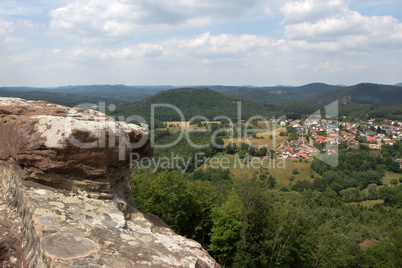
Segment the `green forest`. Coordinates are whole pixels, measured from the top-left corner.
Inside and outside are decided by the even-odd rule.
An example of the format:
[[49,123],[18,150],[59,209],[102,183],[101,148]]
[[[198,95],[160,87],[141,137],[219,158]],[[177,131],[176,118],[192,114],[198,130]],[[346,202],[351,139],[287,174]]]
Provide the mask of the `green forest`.
[[[400,142],[392,146],[384,146],[382,150],[374,152],[364,145],[354,149],[341,147],[339,153],[339,166],[332,167],[317,159],[311,161],[311,170],[320,175],[311,180],[298,180],[288,187],[276,186],[275,178],[268,169],[250,179],[234,180],[228,169],[206,167],[196,169],[192,166],[186,170],[181,167],[164,170],[145,169],[137,168],[132,171],[132,199],[139,209],[157,215],[178,233],[199,242],[224,267],[402,267],[402,184],[394,181],[395,187],[384,186],[383,179],[386,172],[401,172],[391,159],[402,155],[402,146]],[[171,152],[183,157],[194,159],[195,153],[202,153],[209,157],[218,154],[229,154],[252,149],[227,147],[223,149],[210,146],[201,150],[194,149],[185,141],[181,141],[171,149],[155,150],[155,158],[168,157]],[[167,131],[158,130],[155,140],[159,144],[165,144],[174,140],[178,136]],[[210,139],[209,133],[196,133],[190,137],[197,144],[207,144]],[[366,206],[361,202],[366,200],[383,201],[371,206]]]
[[140,210],[147,211],[159,216],[178,233],[200,242],[223,267],[402,267],[402,245],[401,212],[396,208],[401,207],[402,186],[395,190],[399,193],[383,193],[393,199],[399,194],[399,200],[385,205],[379,205],[369,208],[359,205],[350,205],[344,202],[341,196],[329,186],[323,192],[310,187],[300,191],[286,192],[271,190],[267,182],[259,179],[247,181],[238,185],[234,184],[226,170],[209,169],[192,174],[183,174],[175,171],[152,174],[144,170],[136,170],[133,174],[133,200]]

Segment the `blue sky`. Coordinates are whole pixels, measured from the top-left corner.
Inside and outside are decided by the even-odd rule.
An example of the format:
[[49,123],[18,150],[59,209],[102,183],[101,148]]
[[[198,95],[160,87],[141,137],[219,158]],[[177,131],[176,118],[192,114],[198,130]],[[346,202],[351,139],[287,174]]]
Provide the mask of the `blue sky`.
[[391,84],[402,82],[402,1],[398,0],[194,0],[28,0],[21,1],[1,0],[0,8],[0,86],[53,86],[87,84],[166,85],[254,85],[258,86],[289,85],[299,85],[315,82],[349,85],[364,82]]

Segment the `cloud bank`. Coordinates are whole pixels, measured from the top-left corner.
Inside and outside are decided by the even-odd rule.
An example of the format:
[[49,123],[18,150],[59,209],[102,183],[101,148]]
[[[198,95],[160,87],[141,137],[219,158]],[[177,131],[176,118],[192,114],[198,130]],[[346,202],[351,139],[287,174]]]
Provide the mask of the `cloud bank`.
[[[367,15],[352,9],[346,0],[299,0],[289,1],[269,0],[202,1],[196,0],[60,0],[54,1],[40,0],[33,14],[46,14],[47,18],[29,13],[29,5],[10,0],[0,4],[0,47],[3,52],[0,79],[14,84],[20,82],[15,77],[24,77],[33,84],[78,84],[115,83],[138,84],[250,84],[261,85],[286,84],[299,84],[317,81],[332,83],[355,83],[364,81],[381,82],[389,81],[400,82],[398,74],[402,71],[396,60],[402,52],[402,22],[394,15]],[[6,8],[15,7],[5,13]]]

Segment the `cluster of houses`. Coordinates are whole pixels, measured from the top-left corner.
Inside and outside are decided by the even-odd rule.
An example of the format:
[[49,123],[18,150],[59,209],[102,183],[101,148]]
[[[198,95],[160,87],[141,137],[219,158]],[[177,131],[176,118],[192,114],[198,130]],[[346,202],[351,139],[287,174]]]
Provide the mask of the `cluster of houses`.
[[[280,147],[276,150],[278,157],[286,159],[307,159],[311,158],[313,154],[319,152],[312,144],[326,144],[325,150],[331,150],[329,145],[333,145],[345,143],[348,145],[358,145],[361,143],[369,144],[370,149],[380,150],[383,144],[393,145],[397,140],[402,139],[402,123],[395,120],[384,120],[384,124],[376,124],[371,121],[367,123],[351,122],[339,122],[334,120],[320,119],[294,120],[276,119],[272,122],[282,127],[289,126],[295,129],[299,136],[297,140],[290,141]],[[398,159],[402,165],[402,159]],[[331,153],[333,151],[327,151]]]
[[284,146],[280,148],[276,151],[278,153],[278,157],[280,158],[287,159],[296,159],[294,160],[302,159],[302,160],[311,158],[313,154],[314,153],[319,151],[313,147],[313,146],[306,143],[301,143],[298,141],[292,141],[286,146]]

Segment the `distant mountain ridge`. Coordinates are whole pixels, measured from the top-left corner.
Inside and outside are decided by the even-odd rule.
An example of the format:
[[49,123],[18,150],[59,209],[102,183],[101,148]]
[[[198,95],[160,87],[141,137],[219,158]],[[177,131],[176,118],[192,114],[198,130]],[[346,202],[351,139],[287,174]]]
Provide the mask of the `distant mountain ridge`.
[[210,88],[218,91],[228,96],[262,102],[272,104],[280,104],[300,101],[304,100],[313,94],[319,92],[340,88],[339,86],[335,86],[322,83],[313,83],[302,86],[292,87],[286,86],[264,87],[257,88],[235,87],[228,90],[224,91],[220,87],[218,90],[214,87]]
[[340,100],[345,102],[350,101],[354,103],[361,104],[386,105],[384,106],[394,105],[402,102],[402,87],[389,85],[383,85],[367,83],[363,83],[352,86],[343,88],[339,88],[318,93],[310,97],[308,101],[317,102],[329,102],[337,100]]
[[161,91],[174,88],[176,87],[165,85],[167,86],[137,86],[115,85],[80,85],[76,86],[66,86],[50,88],[42,88],[20,87],[4,87],[0,88],[0,91],[7,92],[11,92],[8,94],[17,94],[23,98],[25,93],[28,97],[31,95],[31,92],[42,92],[41,95],[45,95],[45,93],[52,94],[65,94],[74,95],[75,97],[80,96],[99,98],[111,98],[134,102],[142,99],[156,94]]
[[[387,105],[393,105],[402,102],[401,89],[402,91],[402,83],[394,85],[382,85],[366,83],[358,84],[353,86],[331,85],[323,83],[312,83],[302,86],[277,86],[269,87],[212,85],[208,86],[191,86],[186,89],[199,89],[208,88],[229,97],[239,99],[261,102],[267,104],[283,104],[301,102],[329,102],[335,100],[346,100],[360,104]],[[161,92],[181,88],[169,85],[145,86],[107,85],[77,85],[79,86],[45,87],[41,88],[29,87],[0,87],[0,96],[7,97],[17,97],[36,100],[44,100],[71,106],[82,101],[105,101],[109,102],[113,101],[117,103],[124,102],[137,102],[155,95]]]
[[[57,103],[57,94],[68,94],[63,96],[65,101],[70,98],[75,100],[71,102],[64,102],[61,104],[69,105],[84,97],[88,97],[98,99],[114,99],[132,102],[136,102],[166,90],[176,89],[181,87],[167,85],[145,86],[129,86],[118,84],[116,85],[82,85],[54,87],[0,87],[0,95],[5,97],[12,96],[37,100],[42,97],[45,100]],[[273,104],[278,104],[298,101],[314,93],[326,90],[332,89],[336,87],[322,83],[314,83],[298,87],[288,86],[261,87],[251,86],[246,86],[242,87],[234,86],[212,85],[204,85],[190,86],[186,88],[208,88],[226,95],[232,97],[256,101]],[[279,94],[276,92],[282,92]]]

